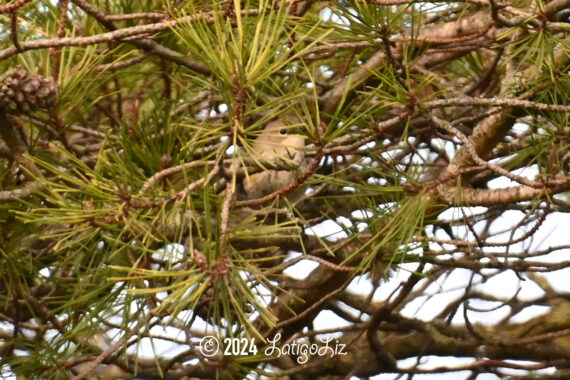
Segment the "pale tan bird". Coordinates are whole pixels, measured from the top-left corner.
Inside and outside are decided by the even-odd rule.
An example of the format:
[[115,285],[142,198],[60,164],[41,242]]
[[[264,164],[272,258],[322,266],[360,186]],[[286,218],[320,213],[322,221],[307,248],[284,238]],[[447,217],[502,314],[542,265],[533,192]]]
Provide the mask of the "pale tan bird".
[[[295,132],[292,126],[293,123],[298,123],[298,119],[290,118],[286,121],[280,120],[270,122],[256,139],[252,147],[255,154],[255,158],[266,170],[245,177],[243,181],[243,187],[248,199],[253,199],[265,196],[293,183],[306,166],[305,153],[303,149],[305,145],[305,137]],[[297,199],[305,192],[301,188],[286,194],[287,198],[293,201]]]

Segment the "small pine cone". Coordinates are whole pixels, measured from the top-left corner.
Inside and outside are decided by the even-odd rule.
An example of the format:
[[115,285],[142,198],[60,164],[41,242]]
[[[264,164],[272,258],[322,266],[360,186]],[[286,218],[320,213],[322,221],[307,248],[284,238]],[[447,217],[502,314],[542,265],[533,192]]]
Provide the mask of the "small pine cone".
[[31,75],[20,65],[9,70],[0,77],[0,107],[9,113],[29,113],[41,108],[46,109],[54,107],[58,101],[58,87],[53,77],[45,78],[40,75]]
[[212,305],[210,304],[213,302],[214,294],[214,290],[210,285],[204,292],[200,297],[198,304],[194,310],[200,317],[206,321],[209,319],[209,315],[210,309]]
[[[214,321],[212,314],[214,306],[214,303],[217,303],[219,308],[224,308],[219,294],[215,294],[214,288],[210,285],[204,292],[200,297],[198,302],[194,310],[194,312],[204,320],[207,321]],[[236,307],[240,308],[239,312],[235,309],[235,305],[230,302],[230,307],[229,312],[233,314],[236,319],[238,314],[248,313],[252,313],[254,311],[254,307],[251,304],[244,301]]]

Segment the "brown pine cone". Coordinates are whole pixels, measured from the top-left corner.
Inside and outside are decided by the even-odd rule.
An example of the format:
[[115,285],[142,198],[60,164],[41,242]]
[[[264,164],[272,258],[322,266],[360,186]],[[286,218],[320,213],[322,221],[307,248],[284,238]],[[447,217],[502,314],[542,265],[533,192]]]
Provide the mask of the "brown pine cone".
[[[214,303],[216,303],[221,312],[223,307],[221,299],[221,295],[216,293],[212,285],[210,285],[204,292],[201,296],[194,310],[194,312],[204,320],[207,321],[214,321],[212,313],[215,306]],[[251,313],[254,311],[254,307],[249,303],[243,300],[237,307],[242,310],[237,311],[234,304],[230,303],[230,307],[229,312],[233,314],[236,319],[238,314]]]
[[54,107],[58,101],[58,89],[57,84],[53,77],[46,78],[38,74],[31,75],[20,65],[9,70],[0,76],[0,106],[5,112],[13,114],[24,113],[29,113],[39,109],[48,109]]

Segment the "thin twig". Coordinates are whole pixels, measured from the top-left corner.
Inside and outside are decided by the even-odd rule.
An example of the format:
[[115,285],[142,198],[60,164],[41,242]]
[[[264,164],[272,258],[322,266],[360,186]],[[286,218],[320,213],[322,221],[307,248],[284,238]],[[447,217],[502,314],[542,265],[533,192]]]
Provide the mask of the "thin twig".
[[[476,164],[486,167],[496,173],[506,177],[514,181],[530,187],[539,189],[544,188],[546,184],[541,181],[530,180],[512,173],[505,169],[497,165],[488,162],[480,158],[469,138],[456,128],[452,126],[449,122],[439,118],[433,114],[432,119],[436,125],[452,133],[460,139],[470,156]],[[555,182],[551,180],[550,183]]]
[[275,329],[280,329],[290,324],[301,320],[311,313],[318,309],[334,297],[340,293],[349,285],[353,278],[352,276],[349,276],[347,280],[339,287],[325,296],[297,315],[293,317],[280,322],[275,325]]
[[570,105],[547,104],[518,99],[499,99],[479,98],[464,96],[466,97],[433,100],[422,104],[422,107],[429,108],[439,108],[453,106],[473,106],[478,107],[482,106],[487,107],[511,107],[537,109],[544,111],[570,112]]
[[12,13],[26,4],[32,0],[18,0],[10,4],[4,5],[0,5],[0,13]]
[[139,196],[145,193],[159,181],[165,178],[197,167],[215,165],[217,161],[213,160],[208,161],[195,161],[179,165],[165,169],[156,173],[144,183],[139,192]]
[[19,51],[23,51],[18,38],[18,28],[17,30],[18,22],[18,15],[17,10],[15,10],[10,13],[10,29],[11,31],[10,36],[13,44],[15,48]]
[[17,189],[12,190],[0,191],[0,202],[5,201],[21,200],[30,196],[36,191],[42,188],[44,185],[37,182],[28,182],[24,187]]
[[82,380],[92,372],[99,365],[106,359],[115,353],[119,349],[132,337],[140,332],[139,330],[150,321],[150,319],[154,316],[152,312],[149,312],[143,316],[143,317],[137,324],[137,325],[129,329],[122,338],[117,341],[117,342],[97,356],[92,362],[85,366],[81,372],[76,376],[70,380]]

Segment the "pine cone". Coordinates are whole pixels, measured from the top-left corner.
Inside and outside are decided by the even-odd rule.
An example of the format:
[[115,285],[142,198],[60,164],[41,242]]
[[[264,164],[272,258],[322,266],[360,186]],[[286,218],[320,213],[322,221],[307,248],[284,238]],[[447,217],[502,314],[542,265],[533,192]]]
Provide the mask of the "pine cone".
[[[204,320],[206,321],[217,322],[213,319],[212,312],[214,307],[214,303],[217,303],[220,310],[223,308],[222,302],[220,298],[220,294],[216,294],[212,285],[210,285],[204,292],[201,296],[194,310],[194,312]],[[254,307],[249,303],[243,300],[237,307],[242,309],[238,311],[235,306],[231,302],[230,305],[229,312],[233,314],[233,316],[237,319],[237,314],[250,313],[254,312]]]
[[210,285],[204,292],[199,299],[198,304],[194,311],[203,319],[207,321],[209,318],[209,313],[214,296],[214,290]]
[[0,77],[0,106],[5,112],[14,114],[21,113],[29,113],[41,108],[46,109],[54,107],[58,101],[58,87],[53,77],[46,78],[40,75],[31,75],[20,65],[9,70]]

